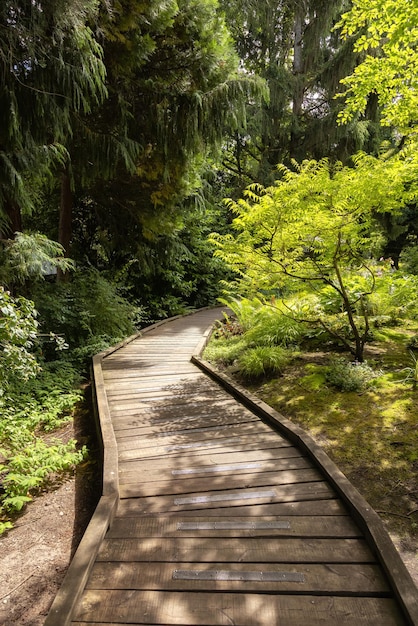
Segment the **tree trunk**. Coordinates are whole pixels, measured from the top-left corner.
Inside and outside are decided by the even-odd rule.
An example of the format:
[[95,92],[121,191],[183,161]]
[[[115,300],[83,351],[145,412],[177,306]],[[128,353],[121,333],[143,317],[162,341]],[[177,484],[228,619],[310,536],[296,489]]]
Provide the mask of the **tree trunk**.
[[294,24],[293,66],[294,83],[292,101],[292,111],[293,117],[292,121],[290,145],[289,153],[292,158],[298,158],[298,146],[301,133],[300,123],[303,111],[302,107],[304,94],[303,75],[304,71],[303,50],[303,34],[305,13],[303,8],[304,2],[296,12]]
[[22,219],[20,207],[15,201],[9,200],[5,203],[4,208],[6,216],[6,224],[2,227],[1,238],[13,238],[16,232],[22,232]]
[[[70,249],[72,234],[73,195],[71,185],[71,180],[68,168],[61,174],[61,186],[60,211],[58,242],[62,245],[66,257],[70,257]],[[58,282],[63,282],[67,279],[67,275],[58,268],[57,277]]]

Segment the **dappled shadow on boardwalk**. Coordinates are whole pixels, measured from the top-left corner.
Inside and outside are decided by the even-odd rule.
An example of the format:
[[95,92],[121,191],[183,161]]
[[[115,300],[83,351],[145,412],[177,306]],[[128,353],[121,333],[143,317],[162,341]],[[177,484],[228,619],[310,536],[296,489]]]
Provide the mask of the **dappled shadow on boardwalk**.
[[332,489],[307,458],[287,440],[197,370],[187,375],[162,371],[157,378],[132,379],[110,390],[109,399],[119,452],[120,503],[117,516],[99,552],[79,613],[86,622],[91,618],[130,623],[177,624],[284,624],[363,623],[400,624],[404,622],[390,596],[388,584],[366,542]]
[[237,401],[188,361],[214,314],[196,315],[159,328],[105,358],[102,371],[107,406],[117,443],[120,498],[117,513],[102,542],[75,613],[73,624],[129,624],[194,625],[289,626],[355,624],[401,625],[406,623],[383,571],[369,545],[324,475],[299,448]]

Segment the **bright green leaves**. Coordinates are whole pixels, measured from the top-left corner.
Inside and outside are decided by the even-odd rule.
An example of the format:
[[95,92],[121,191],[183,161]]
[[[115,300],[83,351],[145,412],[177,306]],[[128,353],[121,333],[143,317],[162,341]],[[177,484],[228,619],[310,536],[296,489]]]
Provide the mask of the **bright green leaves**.
[[0,401],[10,387],[33,376],[38,372],[39,368],[35,358],[31,351],[36,335],[37,326],[36,315],[32,302],[23,298],[14,298],[0,286]]
[[343,35],[350,37],[361,34],[355,42],[356,51],[366,53],[365,57],[352,74],[341,81],[346,87],[346,107],[339,117],[340,121],[345,123],[352,119],[356,113],[364,113],[370,93],[377,93],[383,112],[382,124],[397,126],[403,133],[411,132],[411,126],[416,122],[418,115],[418,4],[409,0],[378,0],[372,3],[355,0],[352,10],[344,15],[338,26],[342,26]]
[[309,280],[317,280],[329,272],[329,281],[333,280],[333,267],[337,259],[344,259],[345,264],[355,264],[365,256],[370,255],[374,244],[370,232],[374,212],[395,212],[416,196],[417,188],[414,182],[417,172],[418,160],[407,155],[389,161],[361,154],[355,157],[355,167],[351,168],[323,161],[307,161],[293,170],[280,166],[281,179],[273,186],[265,189],[255,184],[246,190],[245,197],[237,202],[227,201],[236,216],[232,225],[237,233],[235,237],[214,235],[213,240],[218,247],[218,254],[253,283],[255,289],[281,286],[285,276]]
[[[417,196],[417,157],[407,152],[388,161],[358,153],[354,160],[354,167],[349,168],[327,161],[307,161],[300,165],[294,164],[294,170],[280,166],[281,178],[275,185],[265,189],[256,185],[250,187],[239,202],[227,201],[236,216],[233,222],[236,236],[212,235],[212,241],[217,247],[217,253],[238,275],[238,289],[241,294],[260,292],[269,297],[297,294],[303,298],[314,296],[318,304],[318,312],[313,301],[303,317],[292,308],[292,317],[321,325],[327,332],[337,336],[358,360],[362,360],[364,344],[368,336],[368,322],[367,299],[376,287],[375,267],[372,258],[379,250],[379,234],[373,220],[377,213],[395,213]],[[331,305],[320,303],[322,298],[339,303],[325,320],[322,314]],[[349,324],[354,343],[345,339],[339,328]]]

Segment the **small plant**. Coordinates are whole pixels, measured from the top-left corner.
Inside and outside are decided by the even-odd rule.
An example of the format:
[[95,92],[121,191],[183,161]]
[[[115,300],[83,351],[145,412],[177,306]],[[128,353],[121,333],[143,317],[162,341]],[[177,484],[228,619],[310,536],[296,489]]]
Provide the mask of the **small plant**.
[[222,337],[211,341],[206,348],[204,354],[204,358],[209,361],[213,361],[225,365],[230,365],[238,358],[247,347],[246,341],[239,336],[238,336],[227,339]]
[[1,457],[0,472],[2,487],[0,498],[0,535],[12,527],[12,517],[25,506],[39,490],[58,476],[71,471],[85,457],[86,449],[78,450],[74,440],[63,442],[56,438],[52,439],[49,433],[61,427],[72,418],[75,405],[83,397],[79,387],[80,375],[69,363],[57,361],[43,364],[43,369],[38,376],[29,380],[23,385],[8,390],[7,400],[0,408],[0,449]]
[[242,335],[243,331],[242,327],[238,320],[234,316],[230,316],[225,312],[223,313],[224,319],[216,323],[214,334],[215,337],[222,337],[227,338],[232,337],[238,335]]
[[247,331],[246,336],[249,342],[252,342],[257,345],[275,346],[280,345],[285,346],[295,344],[301,337],[304,329],[302,323],[292,317],[289,312],[285,313],[276,307],[265,305],[258,311],[254,321],[254,325]]
[[252,327],[257,314],[263,306],[262,302],[258,298],[254,298],[251,300],[247,298],[231,298],[229,299],[219,298],[219,301],[223,304],[229,307],[237,319],[243,332]]
[[410,349],[410,353],[412,364],[411,366],[403,369],[402,371],[407,373],[406,374],[405,382],[412,382],[412,388],[414,391],[417,389],[418,381],[418,360],[414,353]]
[[290,360],[290,353],[286,349],[276,346],[259,346],[246,350],[238,359],[238,366],[241,374],[246,378],[257,378],[263,376],[280,373],[283,371]]
[[341,357],[333,360],[329,366],[326,375],[326,380],[333,386],[342,391],[360,392],[365,390],[375,378],[381,375],[381,372],[374,371],[367,363],[349,362]]

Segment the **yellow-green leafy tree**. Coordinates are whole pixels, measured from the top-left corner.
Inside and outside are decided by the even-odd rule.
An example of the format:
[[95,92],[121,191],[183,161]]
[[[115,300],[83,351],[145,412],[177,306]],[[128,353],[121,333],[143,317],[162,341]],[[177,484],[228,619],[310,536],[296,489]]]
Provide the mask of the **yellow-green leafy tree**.
[[[375,289],[376,280],[373,255],[376,251],[376,228],[374,217],[376,212],[395,212],[416,196],[417,159],[407,154],[391,160],[379,159],[363,154],[356,155],[354,167],[347,167],[327,161],[307,161],[291,169],[280,166],[281,179],[268,189],[255,184],[248,188],[243,199],[227,202],[236,216],[233,222],[234,234],[211,236],[218,248],[217,252],[238,275],[238,289],[241,294],[253,296],[262,293],[268,299],[275,295],[298,294],[299,305],[287,311],[289,315],[322,328],[346,347],[359,362],[363,361],[365,345],[369,336],[368,297]],[[331,319],[319,302],[326,292],[338,305]],[[339,329],[349,326],[348,336]],[[302,301],[308,302],[304,309],[299,306]]]

